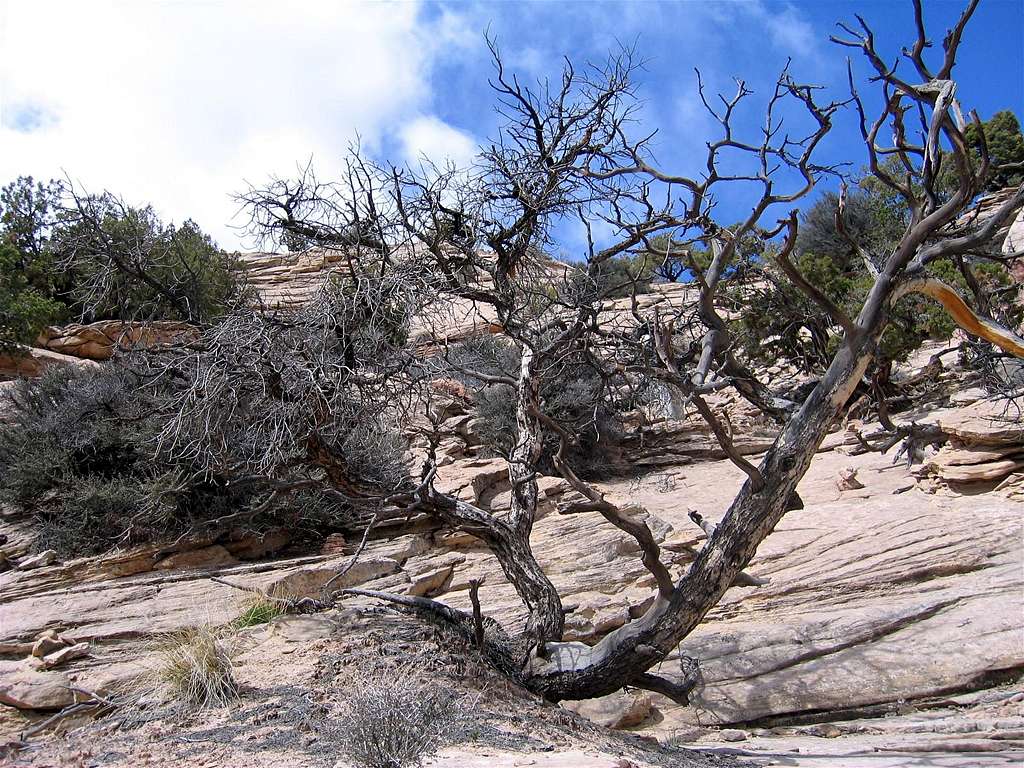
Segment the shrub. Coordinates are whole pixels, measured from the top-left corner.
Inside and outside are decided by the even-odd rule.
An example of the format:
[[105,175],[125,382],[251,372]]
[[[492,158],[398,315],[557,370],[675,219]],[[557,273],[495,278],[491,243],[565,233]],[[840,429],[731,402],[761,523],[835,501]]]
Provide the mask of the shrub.
[[248,290],[239,279],[240,273],[232,256],[224,252],[190,219],[178,226],[162,222],[151,206],[132,207],[113,194],[81,195],[63,182],[40,183],[22,176],[0,189],[0,328],[0,344],[30,340],[46,324],[70,315],[86,321],[112,319],[175,320],[206,323],[220,316],[240,302],[249,302]]
[[153,674],[163,699],[179,704],[183,709],[198,709],[223,706],[238,698],[238,687],[233,675],[231,658],[223,642],[214,629],[205,626],[185,630],[169,637],[158,646],[158,664]]
[[238,280],[232,257],[220,249],[191,219],[178,226],[163,223],[150,206],[135,208],[109,193],[97,196],[77,197],[62,210],[52,231],[48,247],[71,278],[67,300],[77,314],[87,321],[106,319],[175,320],[204,323],[221,316],[238,301],[245,289]]
[[462,703],[449,690],[426,678],[415,667],[409,665],[375,675],[358,678],[350,685],[345,698],[345,712],[341,724],[341,750],[357,764],[369,768],[402,768],[422,765],[424,759],[434,754],[452,738],[462,716]]
[[[589,476],[596,472],[607,471],[609,465],[614,464],[621,431],[619,415],[634,404],[616,401],[594,368],[581,359],[567,358],[548,370],[539,391],[545,412],[573,434],[577,441],[567,455],[568,462],[578,474]],[[512,386],[504,384],[492,384],[478,389],[473,396],[477,436],[492,455],[508,456],[516,440],[516,395]],[[492,375],[516,376],[520,364],[517,349],[499,338],[487,336],[464,343],[452,351],[457,367]],[[559,436],[551,429],[543,429],[543,452],[538,466],[543,472],[554,472],[552,458],[559,448]],[[480,382],[453,369],[445,374],[459,379],[469,387],[479,387]]]
[[0,428],[0,500],[11,502],[30,512],[40,534],[36,545],[55,548],[63,554],[92,553],[106,548],[119,539],[139,509],[147,467],[144,445],[146,434],[145,420],[131,419],[130,384],[124,372],[109,367],[98,371],[62,367],[49,369],[38,379],[19,382],[10,393],[8,421]]
[[[301,512],[304,527],[312,531],[335,530],[350,508],[312,488],[265,504],[269,492],[257,485],[232,482],[232,476],[200,471],[191,463],[159,449],[158,437],[167,417],[167,392],[160,385],[115,364],[98,369],[52,368],[36,379],[20,381],[3,395],[7,402],[5,421],[0,426],[0,499],[27,512],[37,531],[36,547],[56,549],[62,556],[93,554],[120,545],[169,539],[189,530],[215,535],[224,532],[217,527],[243,525],[254,531],[286,523],[294,525]],[[381,450],[372,455],[366,446],[354,457],[382,473],[387,463],[375,460],[395,448],[390,440],[381,439]]]
[[63,311],[63,305],[49,297],[30,282],[21,254],[10,244],[0,241],[0,353],[9,353],[20,344],[32,342],[42,328],[59,317]]
[[[810,374],[820,374],[831,360],[842,337],[836,326],[810,299],[788,281],[769,252],[751,272],[753,283],[739,282],[730,292],[739,309],[734,327],[748,357],[769,365],[783,360]],[[805,213],[792,260],[808,282],[816,286],[848,316],[855,317],[875,281],[860,256],[837,231],[834,220],[839,198],[833,193],[826,193]],[[927,339],[948,339],[956,327],[949,315],[934,300],[912,293],[890,310],[890,322],[882,337],[872,371],[882,373],[883,382],[893,362],[903,361]],[[877,188],[867,184],[866,189],[851,193],[845,204],[845,228],[868,254],[884,254],[890,251],[904,230],[906,213],[894,205]],[[1009,275],[1003,266],[979,260],[967,263],[973,276],[990,295],[998,295],[995,290],[1010,283]],[[969,298],[971,293],[960,267],[946,258],[931,263],[930,272]],[[992,306],[998,313],[1011,308]],[[1015,317],[1002,318],[1012,325]]]

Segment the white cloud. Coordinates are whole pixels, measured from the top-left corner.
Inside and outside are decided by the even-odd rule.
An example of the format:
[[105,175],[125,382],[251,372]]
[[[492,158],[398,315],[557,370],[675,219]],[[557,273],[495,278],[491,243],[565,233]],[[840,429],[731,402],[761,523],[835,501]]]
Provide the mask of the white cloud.
[[433,116],[419,116],[402,127],[400,136],[405,160],[411,164],[416,164],[425,158],[439,165],[449,161],[459,168],[465,168],[470,165],[477,151],[477,142],[470,136]]
[[761,0],[753,0],[746,5],[752,16],[765,26],[773,46],[793,56],[814,59],[821,58],[821,41],[809,21],[802,17],[799,10],[791,4],[774,3],[767,5]]
[[24,174],[46,177],[68,174],[91,190],[110,189],[133,201],[152,202],[166,218],[179,221],[191,215],[226,247],[238,246],[237,234],[229,225],[236,206],[229,197],[247,181],[258,183],[272,173],[287,175],[312,156],[326,176],[348,141],[358,133],[364,147],[373,152],[388,135],[399,134],[403,145],[429,154],[440,150],[462,159],[469,139],[429,115],[429,71],[437,55],[468,44],[471,37],[456,15],[448,11],[425,23],[415,3],[302,3],[300,12],[277,2],[163,2],[8,2],[0,32],[0,181]]

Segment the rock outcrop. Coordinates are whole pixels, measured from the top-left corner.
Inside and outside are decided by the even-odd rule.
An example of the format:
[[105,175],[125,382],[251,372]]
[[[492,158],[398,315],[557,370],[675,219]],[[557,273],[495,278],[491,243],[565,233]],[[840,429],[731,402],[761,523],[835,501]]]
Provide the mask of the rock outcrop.
[[1024,427],[1015,413],[1004,404],[987,400],[979,400],[963,408],[953,408],[933,413],[933,419],[949,437],[948,443],[926,462],[920,471],[923,476],[931,477],[954,489],[1009,481],[1004,488],[1012,489],[1016,487],[1024,470]]
[[38,376],[49,367],[60,366],[94,367],[98,365],[95,361],[87,360],[70,355],[54,352],[50,350],[32,347],[21,347],[17,353],[0,354],[0,379],[7,379]]
[[163,345],[177,343],[194,339],[197,334],[195,327],[183,322],[165,321],[132,322],[126,321],[101,321],[89,324],[74,324],[61,327],[53,326],[46,328],[40,335],[36,343],[40,347],[62,354],[78,358],[99,361],[109,360],[117,349],[148,349]]

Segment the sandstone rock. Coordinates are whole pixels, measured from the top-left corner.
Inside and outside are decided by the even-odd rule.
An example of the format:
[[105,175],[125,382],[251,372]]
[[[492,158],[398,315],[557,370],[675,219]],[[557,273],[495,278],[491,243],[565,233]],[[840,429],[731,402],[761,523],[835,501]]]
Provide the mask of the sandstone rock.
[[649,717],[655,710],[651,697],[642,693],[626,693],[621,691],[608,696],[582,701],[563,702],[562,706],[604,727],[618,730],[636,727]]
[[857,478],[857,470],[852,467],[845,467],[839,471],[836,481],[836,486],[839,491],[844,491],[862,489],[866,486]]
[[84,360],[68,355],[61,354],[44,349],[22,347],[18,353],[12,354],[0,354],[0,376],[17,377],[34,377],[39,375],[46,369],[57,366],[69,366],[97,368],[99,364],[90,360]]
[[54,352],[95,361],[109,360],[117,349],[144,349],[194,339],[198,334],[197,328],[186,323],[171,321],[159,321],[137,322],[111,320],[85,324],[75,324],[62,327],[52,326],[44,330],[36,341],[38,345]]
[[429,552],[434,546],[432,539],[425,535],[415,534],[400,536],[385,543],[377,543],[374,550],[377,555],[388,557],[402,563],[411,558]]
[[579,641],[583,642],[594,639],[596,632],[593,624],[588,617],[576,614],[566,616],[564,624],[562,639],[565,641]]
[[157,562],[154,566],[154,570],[169,570],[211,568],[234,564],[238,562],[224,546],[217,545],[173,554]]
[[74,694],[69,688],[72,684],[66,674],[60,672],[40,671],[34,670],[19,662],[0,662],[0,703],[19,709],[52,710],[62,709],[74,702]]
[[973,463],[956,463],[957,456],[944,455],[942,450],[923,468],[923,472],[934,476],[944,481],[958,483],[965,483],[988,482],[1001,480],[1024,467],[1024,454],[1015,454],[1003,459]]
[[[722,459],[726,455],[704,422],[688,421],[664,421],[664,422],[633,431],[628,434],[622,447],[622,463],[635,469],[639,467],[650,468],[681,465],[696,459]],[[741,455],[760,453],[770,447],[775,437],[762,430],[738,431],[734,436],[734,446]]]
[[44,656],[41,660],[45,669],[52,669],[79,658],[89,655],[90,649],[90,644],[86,642],[66,646]]
[[435,535],[435,543],[440,547],[448,549],[471,548],[484,546],[483,542],[477,537],[465,531],[445,531]]
[[1024,473],[1015,473],[1010,475],[999,484],[994,490],[1013,500],[1020,501],[1024,501]]
[[[303,568],[287,576],[276,579],[265,587],[271,594],[284,595],[291,597],[318,596],[326,583],[336,576],[348,563],[344,563],[336,567]],[[399,569],[399,565],[394,559],[381,557],[361,557],[344,575],[331,584],[332,590],[355,586],[384,575],[396,573]]]
[[412,578],[408,591],[409,595],[419,596],[434,596],[444,591],[444,587],[451,581],[453,566],[452,565],[429,571]]
[[242,560],[253,560],[267,557],[278,552],[290,543],[293,537],[291,532],[283,528],[274,528],[261,534],[247,533],[239,534],[236,538],[225,543],[224,546],[231,555]]
[[508,468],[506,462],[501,458],[478,459],[474,458],[457,461],[440,469],[435,485],[439,491],[455,495],[477,504],[483,503],[508,486]]
[[58,633],[54,630],[49,630],[40,635],[32,646],[31,655],[37,658],[42,658],[47,655],[65,647],[66,643],[58,638]]
[[321,554],[328,555],[342,554],[346,553],[349,549],[344,535],[340,533],[332,533],[325,538],[320,550]]
[[983,388],[975,387],[956,391],[949,398],[951,404],[957,406],[964,406],[972,404],[985,398],[987,394]]
[[836,738],[842,735],[843,731],[837,726],[831,723],[817,724],[800,729],[799,732],[812,736],[823,738]]
[[469,400],[470,396],[466,388],[465,384],[455,379],[449,378],[440,378],[431,380],[429,384],[432,390],[436,392],[448,394],[461,400]]
[[[989,672],[1024,669],[1020,651],[1021,545],[1019,511],[1000,494],[926,496],[916,489],[894,497],[892,490],[906,487],[914,478],[887,456],[872,454],[848,457],[829,452],[820,454],[799,488],[806,508],[787,515],[758,550],[750,572],[772,577],[767,587],[730,589],[700,628],[682,643],[681,654],[699,661],[703,682],[693,708],[678,708],[658,698],[665,729],[689,727],[687,717],[722,724],[908,700],[972,687]],[[68,565],[39,572],[0,574],[0,642],[15,650],[45,627],[71,623],[80,638],[128,638],[236,616],[239,592],[212,584],[204,574],[153,575],[83,584],[74,574],[99,572]],[[635,619],[651,599],[650,577],[636,556],[612,547],[623,535],[593,515],[551,516],[539,520],[531,537],[542,567],[559,589],[567,606],[577,602],[582,608],[566,617],[588,641],[597,636],[595,622],[623,613]],[[675,528],[662,544],[665,559],[677,579],[684,571],[692,549],[702,545],[703,534],[685,518],[690,507],[717,521],[743,476],[725,460],[689,463],[673,471],[675,487],[608,478],[598,488],[618,503],[638,503]],[[390,560],[390,564],[352,572],[356,583],[403,592],[418,578],[443,569],[449,546],[417,551],[431,543],[426,537],[407,536],[370,542],[360,561]],[[444,601],[468,609],[468,594],[454,589],[471,578],[486,577],[486,612],[514,632],[522,630],[523,608],[492,556],[472,536],[437,534],[438,544],[460,539],[465,545]],[[238,565],[231,580],[266,588],[276,583],[305,585],[314,595],[349,559]],[[1014,454],[1006,433],[993,442],[991,431],[984,441],[950,447],[990,459]],[[835,477],[848,465],[870,481],[864,493],[836,495]],[[453,463],[453,482],[471,490],[475,462]],[[667,676],[678,673],[678,656],[658,670]],[[410,553],[407,572],[399,571],[398,552]]]
[[748,738],[748,734],[743,730],[726,728],[720,730],[718,733],[718,737],[722,740],[728,742],[739,742],[744,741]]
[[269,624],[267,632],[288,642],[304,645],[333,636],[339,629],[339,624],[331,616],[322,614],[313,614],[309,615],[283,615],[276,618]]
[[24,571],[53,564],[56,560],[56,552],[53,550],[46,550],[36,555],[19,561],[17,568]]
[[629,609],[625,606],[614,611],[600,614],[592,620],[594,636],[598,638],[626,624],[630,619]]
[[967,407],[946,409],[936,412],[932,417],[946,433],[957,439],[964,446],[982,445],[991,445],[1024,444],[1024,424],[1005,412],[1000,404],[991,400],[977,402]]

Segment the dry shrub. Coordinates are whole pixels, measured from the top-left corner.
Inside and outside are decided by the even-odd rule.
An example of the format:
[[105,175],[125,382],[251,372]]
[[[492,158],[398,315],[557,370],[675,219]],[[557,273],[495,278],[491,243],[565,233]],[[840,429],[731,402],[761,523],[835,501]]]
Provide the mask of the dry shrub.
[[369,768],[403,768],[422,765],[424,759],[434,754],[454,737],[465,709],[462,699],[408,665],[356,678],[348,687],[346,694],[346,710],[340,726],[341,750],[357,765]]
[[222,639],[212,627],[205,626],[185,630],[170,637],[159,645],[157,666],[154,671],[155,682],[165,698],[187,709],[197,709],[223,706],[237,699],[238,688],[233,675],[231,659]]

